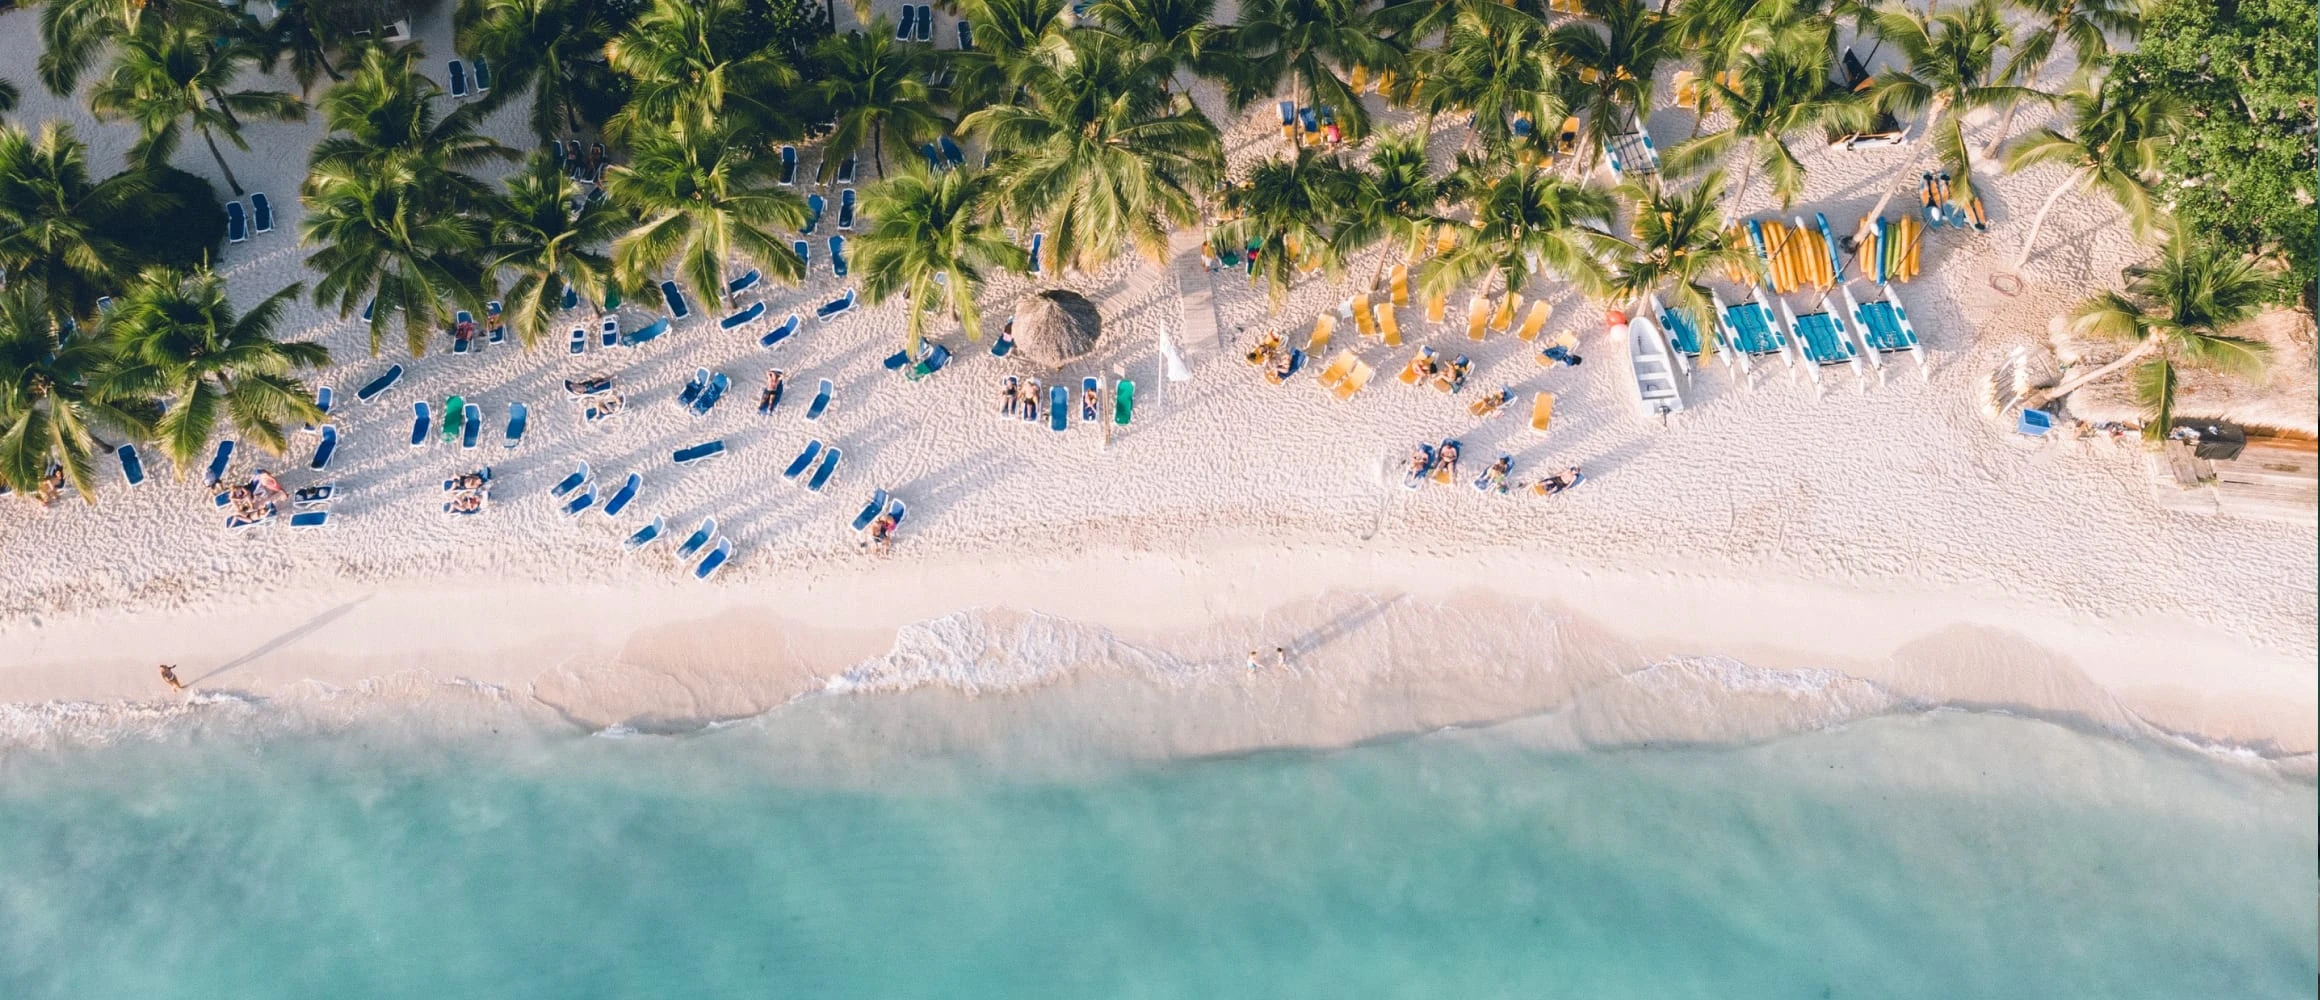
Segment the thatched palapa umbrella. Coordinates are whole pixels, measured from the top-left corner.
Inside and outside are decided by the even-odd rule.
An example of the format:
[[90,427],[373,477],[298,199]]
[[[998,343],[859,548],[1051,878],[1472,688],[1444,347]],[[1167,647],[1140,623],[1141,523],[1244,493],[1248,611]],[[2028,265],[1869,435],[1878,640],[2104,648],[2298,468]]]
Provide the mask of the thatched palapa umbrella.
[[1050,289],[1025,296],[1015,307],[1012,334],[1017,345],[1016,352],[1048,368],[1056,368],[1091,353],[1101,333],[1101,319],[1096,307],[1084,297],[1068,290]]

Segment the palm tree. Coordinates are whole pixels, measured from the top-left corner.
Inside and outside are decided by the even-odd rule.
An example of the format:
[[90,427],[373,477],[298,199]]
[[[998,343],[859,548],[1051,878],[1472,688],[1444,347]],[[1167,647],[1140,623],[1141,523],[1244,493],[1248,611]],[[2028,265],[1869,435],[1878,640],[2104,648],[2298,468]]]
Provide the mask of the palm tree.
[[804,276],[804,263],[775,230],[795,230],[807,220],[808,211],[802,197],[772,181],[779,161],[756,154],[721,130],[682,137],[650,131],[636,137],[630,163],[611,167],[606,184],[613,201],[631,210],[641,220],[613,244],[614,270],[623,287],[643,287],[673,262],[676,275],[703,302],[724,301],[726,263],[755,267],[774,278],[795,282]]
[[489,186],[463,171],[494,161],[514,161],[518,155],[480,132],[480,106],[469,103],[446,115],[436,110],[444,91],[415,69],[422,52],[416,44],[393,48],[366,46],[344,82],[331,88],[319,104],[328,132],[309,153],[310,169],[410,175],[432,202],[460,208],[483,203],[491,194]]
[[1371,15],[1371,26],[1406,44],[1412,52],[1422,51],[1418,43],[1448,29],[1459,20],[1475,20],[1496,30],[1510,30],[1522,25],[1545,30],[1547,11],[1542,0],[1401,0],[1387,3]]
[[1224,47],[1229,35],[1223,26],[1212,23],[1216,0],[1097,0],[1087,8],[1086,17],[1102,30],[1126,41],[1164,88],[1170,88],[1179,72],[1188,71],[1200,76],[1220,76],[1229,68]]
[[1044,50],[1025,73],[1024,101],[981,108],[961,121],[961,129],[1010,154],[997,166],[997,189],[1012,219],[1044,226],[1055,260],[1088,271],[1132,244],[1156,261],[1165,259],[1170,226],[1190,226],[1198,217],[1195,193],[1210,190],[1222,175],[1223,157],[1217,128],[1195,107],[1183,106],[1145,75],[1115,39],[1083,32]]
[[[2004,79],[2035,81],[2052,59],[2058,43],[2068,40],[2082,73],[2100,64],[2110,51],[2110,39],[2114,36],[2129,42],[2139,37],[2142,25],[2140,0],[2010,0],[2012,5],[2044,21],[2019,35]],[[2017,104],[2008,103],[1984,155],[1994,158],[2009,134]]]
[[2153,262],[2128,268],[2124,291],[2107,291],[2075,307],[2070,322],[2072,330],[2136,345],[2116,360],[2068,380],[2040,395],[2041,401],[2058,397],[2129,366],[2137,399],[2149,415],[2142,432],[2146,440],[2161,441],[2172,428],[2179,365],[2249,376],[2259,375],[2269,362],[2270,345],[2225,333],[2229,328],[2256,315],[2276,294],[2276,280],[2247,258],[2176,233]]
[[[1880,36],[1901,51],[1908,68],[1888,70],[1875,76],[1870,98],[1878,111],[1906,117],[1923,112],[1927,124],[1912,142],[1930,143],[1936,156],[1953,178],[1955,198],[1963,200],[1973,196],[1971,165],[1963,132],[1965,115],[1977,110],[2047,96],[2040,92],[2008,83],[1998,71],[2000,53],[2013,38],[2001,15],[1997,0],[1973,0],[1963,7],[1929,15],[1898,7],[1880,11],[1874,19]],[[1900,187],[1890,185],[1867,219],[1880,216]],[[1913,156],[1897,175],[1906,178],[1921,167]]]
[[605,200],[586,200],[584,190],[547,153],[533,155],[527,169],[507,178],[507,190],[492,214],[490,244],[486,249],[489,271],[513,270],[518,277],[508,290],[505,319],[527,348],[535,345],[546,330],[568,287],[593,301],[602,301],[612,281],[612,260],[598,249],[613,241],[627,221]]
[[86,148],[67,125],[49,120],[34,135],[15,125],[0,126],[0,270],[12,281],[34,281],[48,290],[48,301],[61,317],[88,314],[97,298],[119,286],[138,266],[131,253],[104,233],[100,220],[121,215],[153,189],[143,172],[122,173],[99,182],[89,177]]
[[302,291],[294,282],[238,315],[228,300],[223,279],[205,268],[184,275],[155,267],[142,272],[103,320],[99,334],[113,341],[114,359],[91,383],[102,397],[167,399],[170,403],[153,427],[181,475],[192,466],[222,421],[239,438],[279,455],[287,447],[286,422],[321,419],[310,389],[295,377],[298,372],[328,365],[330,356],[322,344],[276,340],[282,309]]
[[270,73],[285,59],[293,78],[300,83],[302,98],[310,97],[318,77],[326,76],[335,83],[344,78],[330,62],[329,51],[340,43],[338,34],[329,22],[319,15],[315,0],[282,0],[276,7],[276,18],[251,39],[257,53],[260,70]]
[[[1336,242],[1347,248],[1362,248],[1387,240],[1403,248],[1399,259],[1406,262],[1419,256],[1429,235],[1442,220],[1440,206],[1462,194],[1455,178],[1436,177],[1430,170],[1425,147],[1425,131],[1390,137],[1372,148],[1368,172],[1357,172],[1351,197],[1343,208],[1345,222],[1336,234]],[[1382,256],[1369,284],[1375,288],[1391,256]]]
[[785,96],[797,77],[774,48],[754,48],[740,22],[746,11],[739,0],[655,0],[625,32],[603,45],[609,67],[632,81],[627,103],[605,123],[608,134],[623,138],[644,124],[678,137],[713,131],[793,132],[797,124]]
[[36,62],[36,73],[52,95],[69,96],[105,46],[151,26],[176,27],[218,35],[232,31],[243,16],[237,7],[230,9],[215,0],[54,0],[41,5],[40,24],[42,51]]
[[[1752,246],[1727,227],[1718,209],[1723,181],[1721,172],[1712,170],[1687,190],[1675,191],[1631,183],[1622,186],[1620,194],[1634,203],[1633,247],[1612,276],[1610,285],[1623,300],[1634,301],[1665,287],[1673,308],[1685,311],[1700,329],[1710,328],[1715,318],[1710,292],[1703,281],[1712,274],[1733,271],[1753,272],[1758,264]],[[1702,355],[1713,353],[1713,338],[1702,339]]]
[[835,110],[837,127],[826,142],[823,162],[826,167],[853,156],[866,147],[881,178],[886,175],[884,157],[889,151],[906,160],[918,145],[937,136],[946,122],[932,104],[932,92],[925,79],[931,66],[931,49],[892,41],[890,24],[881,16],[871,22],[867,32],[856,31],[822,40],[815,50],[826,74],[814,85],[821,101]]
[[89,335],[64,340],[53,308],[36,282],[19,281],[0,291],[0,483],[26,495],[38,490],[49,466],[57,465],[84,499],[93,500],[95,491],[94,455],[106,447],[96,437],[98,429],[139,435],[146,427],[134,404],[119,404],[91,392],[87,381],[111,356],[106,341]]
[[1507,290],[1520,290],[1541,269],[1552,271],[1590,295],[1600,295],[1608,287],[1603,257],[1622,244],[1605,229],[1617,206],[1608,192],[1538,170],[1501,174],[1488,183],[1475,185],[1475,224],[1424,276],[1429,290],[1442,290],[1496,273]]
[[2115,78],[2064,95],[2072,124],[2068,135],[2049,127],[2031,135],[2013,149],[2005,162],[2009,172],[2044,163],[2066,165],[2071,171],[2043,202],[2013,267],[2017,272],[2029,257],[2048,214],[2062,195],[2074,188],[2084,193],[2104,192],[2120,207],[2138,236],[2148,237],[2157,219],[2151,183],[2159,176],[2161,155],[2183,121],[2183,111],[2174,98],[2155,89]]
[[1475,120],[1466,141],[1480,140],[1484,149],[1494,155],[1510,151],[1517,142],[1513,124],[1518,119],[1529,119],[1534,137],[1549,130],[1568,112],[1557,90],[1557,74],[1547,46],[1548,33],[1542,23],[1528,18],[1489,20],[1461,15],[1450,22],[1440,48],[1422,52],[1415,59],[1422,71],[1411,95],[1414,103],[1427,112],[1429,127],[1433,116],[1468,111]]
[[939,312],[959,324],[969,342],[981,338],[982,318],[976,299],[988,270],[1024,271],[1028,266],[1028,254],[1005,237],[991,217],[984,200],[990,189],[990,175],[962,169],[931,175],[915,168],[874,185],[865,194],[862,210],[875,224],[859,237],[855,266],[862,274],[864,296],[875,306],[900,293],[908,298],[907,354],[917,356],[928,315]]
[[1548,42],[1562,68],[1566,104],[1582,117],[1584,154],[1578,161],[1591,167],[1613,139],[1651,109],[1652,82],[1659,63],[1677,52],[1670,41],[1664,18],[1633,0],[1587,0],[1586,9],[1599,24],[1567,23],[1555,28]]
[[90,107],[100,121],[130,120],[138,125],[141,138],[130,148],[130,157],[149,169],[166,165],[182,139],[187,125],[200,135],[235,196],[245,193],[216,145],[220,134],[243,152],[250,148],[241,131],[241,117],[260,117],[280,121],[303,120],[306,107],[288,93],[255,89],[229,90],[243,69],[257,60],[257,53],[245,40],[218,41],[200,30],[155,25],[117,41],[114,67],[89,95]]
[[1395,67],[1402,59],[1396,43],[1380,37],[1365,14],[1366,0],[1250,0],[1242,9],[1234,34],[1241,58],[1229,87],[1234,107],[1239,108],[1276,91],[1285,77],[1291,80],[1292,95],[1306,106],[1334,108],[1346,140],[1357,143],[1369,132],[1369,113],[1344,79],[1337,75],[1340,68],[1363,67],[1373,72]]
[[1874,113],[1856,94],[1833,83],[1824,67],[1777,49],[1765,53],[1744,55],[1733,71],[1736,80],[1701,80],[1716,106],[1730,115],[1726,130],[1678,143],[1666,156],[1670,171],[1685,172],[1739,157],[1741,177],[1732,191],[1731,217],[1738,218],[1754,168],[1761,167],[1785,210],[1803,190],[1807,170],[1787,140],[1797,133],[1833,127],[1864,127]]
[[520,96],[530,96],[530,125],[536,136],[546,140],[560,131],[579,132],[585,107],[602,107],[611,103],[609,70],[601,59],[609,33],[596,5],[578,0],[460,0],[453,17],[459,50],[491,65],[497,84],[479,103],[493,109]]
[[1255,166],[1248,180],[1227,190],[1224,203],[1232,219],[1218,227],[1213,238],[1227,247],[1256,249],[1251,266],[1251,278],[1263,277],[1276,307],[1285,298],[1298,273],[1341,268],[1347,254],[1339,233],[1359,195],[1362,177],[1339,162],[1335,155],[1304,146],[1287,159],[1270,159]]
[[[1009,101],[1019,83],[1019,71],[1028,68],[1026,56],[1045,39],[1061,31],[1064,0],[956,0],[960,17],[973,23],[974,49],[950,53],[950,65],[955,76],[950,89],[953,106],[962,108],[977,107]],[[891,33],[875,24],[870,33],[880,35]]]

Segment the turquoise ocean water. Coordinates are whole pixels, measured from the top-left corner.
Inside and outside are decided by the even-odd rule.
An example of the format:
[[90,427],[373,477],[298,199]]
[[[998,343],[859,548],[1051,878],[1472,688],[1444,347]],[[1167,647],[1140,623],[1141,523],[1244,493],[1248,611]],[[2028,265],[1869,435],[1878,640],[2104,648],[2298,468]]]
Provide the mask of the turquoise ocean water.
[[360,726],[302,735],[195,730],[101,747],[0,753],[0,998],[129,998],[608,997],[1649,998],[2312,997],[2316,958],[2314,788],[2303,783],[2016,719],[1944,713],[1873,720],[1751,747],[1547,752],[1500,732],[1436,735],[1331,751],[1124,764],[1065,779],[999,774],[956,760],[808,783],[763,765],[782,744],[773,719],[688,736],[612,738],[517,732],[428,740]]

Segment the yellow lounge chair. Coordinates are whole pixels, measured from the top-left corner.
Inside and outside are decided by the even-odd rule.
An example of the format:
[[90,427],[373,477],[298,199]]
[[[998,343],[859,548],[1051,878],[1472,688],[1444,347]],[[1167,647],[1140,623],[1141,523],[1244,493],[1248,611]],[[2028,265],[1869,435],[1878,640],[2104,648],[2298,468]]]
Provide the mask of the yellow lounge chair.
[[1435,226],[1434,250],[1436,254],[1447,253],[1456,248],[1456,238],[1454,229],[1446,224]]
[[1317,376],[1319,382],[1325,387],[1332,387],[1344,378],[1347,374],[1358,362],[1358,358],[1350,350],[1338,352]]
[[1339,400],[1348,400],[1366,386],[1374,375],[1374,369],[1366,363],[1356,361],[1351,371],[1331,388]]
[[1390,284],[1391,289],[1390,300],[1391,304],[1398,307],[1408,305],[1409,298],[1408,289],[1408,266],[1404,264],[1395,266],[1391,273]]
[[1489,326],[1492,332],[1505,332],[1512,327],[1516,313],[1522,301],[1522,296],[1518,293],[1510,291],[1492,316]]
[[1307,357],[1319,357],[1331,340],[1334,328],[1334,316],[1326,313],[1318,316],[1305,350]]
[[1429,295],[1426,306],[1426,319],[1431,324],[1439,325],[1444,322],[1446,314],[1446,291],[1435,291]]
[[1362,337],[1371,337],[1376,335],[1374,317],[1371,311],[1368,293],[1354,295],[1351,304],[1351,310],[1357,331]]
[[1429,474],[1429,478],[1438,485],[1448,485],[1453,482],[1455,474],[1449,464],[1438,464]]
[[1425,356],[1425,352],[1421,351],[1411,357],[1397,376],[1397,380],[1406,385],[1417,385],[1420,378],[1418,364]]
[[1352,67],[1347,83],[1348,87],[1354,95],[1359,95],[1365,92],[1368,81],[1366,67],[1358,64]]
[[1377,81],[1376,91],[1391,100],[1396,80],[1396,73],[1390,69],[1381,73]]
[[1525,342],[1532,342],[1540,332],[1550,313],[1550,304],[1542,300],[1533,302],[1518,332],[1518,338]]
[[1489,316],[1489,307],[1488,300],[1478,295],[1471,298],[1467,312],[1467,331],[1470,340],[1481,341],[1485,339],[1485,324]]
[[1395,311],[1389,304],[1379,304],[1376,308],[1376,316],[1382,335],[1385,347],[1401,347],[1402,340]]
[[1537,433],[1546,433],[1550,425],[1555,401],[1555,394],[1547,392],[1535,393],[1530,423],[1531,430]]

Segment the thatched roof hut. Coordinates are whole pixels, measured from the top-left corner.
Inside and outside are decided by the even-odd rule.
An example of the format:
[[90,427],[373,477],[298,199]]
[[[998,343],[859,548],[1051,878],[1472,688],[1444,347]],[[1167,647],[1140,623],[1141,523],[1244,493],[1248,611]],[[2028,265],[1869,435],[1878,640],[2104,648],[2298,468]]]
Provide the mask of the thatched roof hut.
[[1101,318],[1095,306],[1077,293],[1059,289],[1050,289],[1027,295],[1019,301],[1014,311],[1012,335],[1017,346],[1016,353],[1044,366],[1055,368],[1092,353],[1101,332]]

